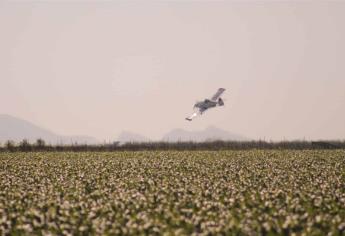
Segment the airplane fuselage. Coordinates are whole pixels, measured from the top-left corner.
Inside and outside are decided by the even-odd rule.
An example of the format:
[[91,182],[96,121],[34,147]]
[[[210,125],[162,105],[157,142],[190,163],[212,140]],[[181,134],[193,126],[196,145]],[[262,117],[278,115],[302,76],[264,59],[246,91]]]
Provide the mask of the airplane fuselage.
[[217,106],[217,102],[209,100],[210,99],[205,99],[204,101],[198,102],[196,103],[194,107],[198,108],[202,110],[206,110],[210,108],[216,107]]

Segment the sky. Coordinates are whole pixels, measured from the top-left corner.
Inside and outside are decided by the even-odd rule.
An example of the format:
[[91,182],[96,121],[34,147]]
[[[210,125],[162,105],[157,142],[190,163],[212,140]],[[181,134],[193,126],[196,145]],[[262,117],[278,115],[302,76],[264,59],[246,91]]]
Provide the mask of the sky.
[[[172,129],[201,130],[209,126],[213,126],[254,139],[276,140],[311,139],[345,139],[345,2],[332,1],[71,1],[0,1],[0,114],[9,114],[29,121],[60,134],[69,135],[90,135],[102,140],[114,140],[123,131],[133,131],[156,141]],[[224,95],[225,107],[213,109],[191,122],[185,120],[193,111],[192,107],[196,101],[211,97],[220,86],[227,89]]]

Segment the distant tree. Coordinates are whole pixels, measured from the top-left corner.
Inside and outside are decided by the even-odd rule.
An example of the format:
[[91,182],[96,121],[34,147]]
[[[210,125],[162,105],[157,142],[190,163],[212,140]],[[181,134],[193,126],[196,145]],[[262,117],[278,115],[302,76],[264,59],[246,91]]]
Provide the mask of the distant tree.
[[320,141],[314,141],[316,142],[312,142],[311,145],[314,147],[324,149],[334,149],[338,148],[338,146],[334,144],[330,143],[332,142]]
[[45,145],[46,145],[44,140],[40,138],[36,140],[36,144],[35,144],[37,148],[41,149],[45,147]]
[[31,146],[28,140],[26,139],[24,139],[20,142],[19,147],[21,151],[29,151],[31,150]]
[[5,144],[5,148],[9,151],[14,151],[15,147],[15,145],[14,141],[10,140],[8,140]]

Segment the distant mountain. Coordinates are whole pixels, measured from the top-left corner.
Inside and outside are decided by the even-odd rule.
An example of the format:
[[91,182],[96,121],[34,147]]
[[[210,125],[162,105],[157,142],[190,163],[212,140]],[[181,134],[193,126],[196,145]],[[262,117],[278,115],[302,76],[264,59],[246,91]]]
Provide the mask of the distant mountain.
[[134,142],[148,142],[150,141],[149,138],[146,137],[142,135],[135,133],[127,131],[123,131],[118,137],[117,141],[121,142],[119,143]]
[[198,131],[188,131],[181,129],[175,129],[168,133],[163,137],[163,141],[173,142],[182,141],[192,141],[197,142],[212,141],[216,140],[231,141],[240,141],[249,140],[246,137],[226,131],[223,130],[212,126],[210,126],[204,130]]
[[39,138],[43,139],[46,143],[57,144],[69,144],[74,143],[85,144],[85,143],[89,144],[93,144],[98,143],[98,140],[92,137],[88,136],[64,136],[56,134],[53,132],[46,129],[40,127],[27,121],[8,115],[0,114],[0,142],[3,143],[7,141],[7,140],[11,140],[17,142],[19,142],[26,138],[30,142],[35,142]]

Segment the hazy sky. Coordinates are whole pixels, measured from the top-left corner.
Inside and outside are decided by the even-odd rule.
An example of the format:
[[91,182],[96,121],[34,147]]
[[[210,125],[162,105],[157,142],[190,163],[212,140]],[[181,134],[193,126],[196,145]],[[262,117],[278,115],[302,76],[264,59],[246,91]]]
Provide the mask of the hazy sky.
[[[161,1],[102,2],[62,1],[14,2],[0,0],[0,113],[13,115],[35,123],[60,134],[85,134],[108,140],[114,140],[122,130],[129,130],[157,139],[174,128],[199,130],[211,125],[252,138],[279,139],[345,139],[345,2],[308,1],[304,2],[241,1]],[[211,110],[192,122],[188,122],[183,119],[192,113],[192,107],[196,100],[211,96],[220,87],[226,88],[224,108]]]

